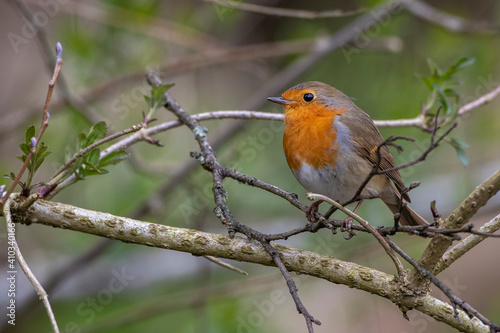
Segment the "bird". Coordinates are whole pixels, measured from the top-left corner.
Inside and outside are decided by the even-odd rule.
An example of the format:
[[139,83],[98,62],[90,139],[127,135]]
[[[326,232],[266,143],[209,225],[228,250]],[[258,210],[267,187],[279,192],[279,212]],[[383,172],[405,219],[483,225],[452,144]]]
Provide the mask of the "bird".
[[[325,83],[317,81],[308,81],[296,85],[288,89],[279,97],[269,97],[268,101],[284,106],[284,123],[283,148],[287,163],[298,182],[309,192],[324,195],[341,203],[345,203],[352,199],[357,199],[356,211],[364,199],[380,198],[394,215],[399,213],[399,224],[408,226],[427,225],[426,221],[406,204],[411,202],[400,173],[396,170],[391,170],[386,173],[374,175],[365,186],[358,197],[354,197],[365,180],[372,172],[378,162],[380,170],[389,170],[396,166],[392,153],[384,143],[384,139],[372,119],[347,96],[337,89]],[[311,205],[306,213],[307,218],[312,222],[322,200],[319,200]]]

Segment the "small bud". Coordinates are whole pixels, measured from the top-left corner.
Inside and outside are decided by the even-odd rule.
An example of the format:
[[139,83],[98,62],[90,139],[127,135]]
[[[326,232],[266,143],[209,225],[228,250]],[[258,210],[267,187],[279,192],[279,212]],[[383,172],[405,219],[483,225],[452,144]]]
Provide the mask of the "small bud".
[[419,181],[415,181],[411,183],[410,182],[409,188],[412,189],[413,189],[419,186],[421,182]]
[[31,137],[30,142],[30,146],[32,150],[35,150],[37,145],[37,139],[35,137]]
[[56,55],[59,61],[59,59],[61,59],[62,54],[63,50],[62,46],[60,42],[57,42],[56,47]]

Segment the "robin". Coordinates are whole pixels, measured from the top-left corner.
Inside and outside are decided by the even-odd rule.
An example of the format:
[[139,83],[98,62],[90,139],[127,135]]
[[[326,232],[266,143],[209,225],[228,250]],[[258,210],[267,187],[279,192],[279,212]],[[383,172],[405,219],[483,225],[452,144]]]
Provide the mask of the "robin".
[[[285,127],[283,141],[283,147],[287,162],[294,176],[307,191],[324,195],[341,203],[345,203],[353,198],[378,161],[380,170],[387,170],[395,167],[393,155],[385,145],[378,147],[385,141],[370,116],[354,104],[344,93],[322,82],[311,81],[298,84],[285,91],[281,97],[269,97],[269,101],[283,105],[285,112]],[[409,195],[402,190],[406,188],[399,172],[396,170],[381,174],[374,175],[361,192],[355,211],[365,198],[380,198],[394,214],[400,213],[400,224],[412,226],[428,224],[427,222],[401,201],[410,202]],[[321,200],[312,204],[306,214],[309,220],[313,220]]]

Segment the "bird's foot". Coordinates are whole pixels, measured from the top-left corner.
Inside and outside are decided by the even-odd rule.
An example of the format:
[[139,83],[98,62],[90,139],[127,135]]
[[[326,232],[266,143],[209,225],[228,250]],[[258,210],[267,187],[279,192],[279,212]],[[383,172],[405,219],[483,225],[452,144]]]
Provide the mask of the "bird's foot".
[[318,200],[310,205],[308,209],[306,211],[306,217],[309,222],[317,222],[315,215],[318,211],[319,205],[324,201],[322,200]]
[[343,237],[347,240],[349,240],[358,234],[358,232],[352,230],[352,225],[353,219],[352,217],[348,217],[342,221],[341,229],[340,227],[341,232],[346,232],[348,233],[348,237]]

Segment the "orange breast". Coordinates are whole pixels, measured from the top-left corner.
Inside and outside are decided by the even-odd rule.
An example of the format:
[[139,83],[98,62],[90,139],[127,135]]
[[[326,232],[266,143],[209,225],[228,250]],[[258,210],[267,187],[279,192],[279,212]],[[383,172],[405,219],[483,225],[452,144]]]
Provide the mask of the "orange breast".
[[286,109],[285,114],[285,128],[283,141],[283,145],[288,165],[292,170],[296,170],[300,167],[302,163],[306,163],[315,168],[324,169],[326,165],[335,166],[335,160],[338,149],[336,142],[337,133],[333,124],[335,116],[344,113],[346,110],[327,110],[323,105],[311,104],[305,110],[303,107]]

